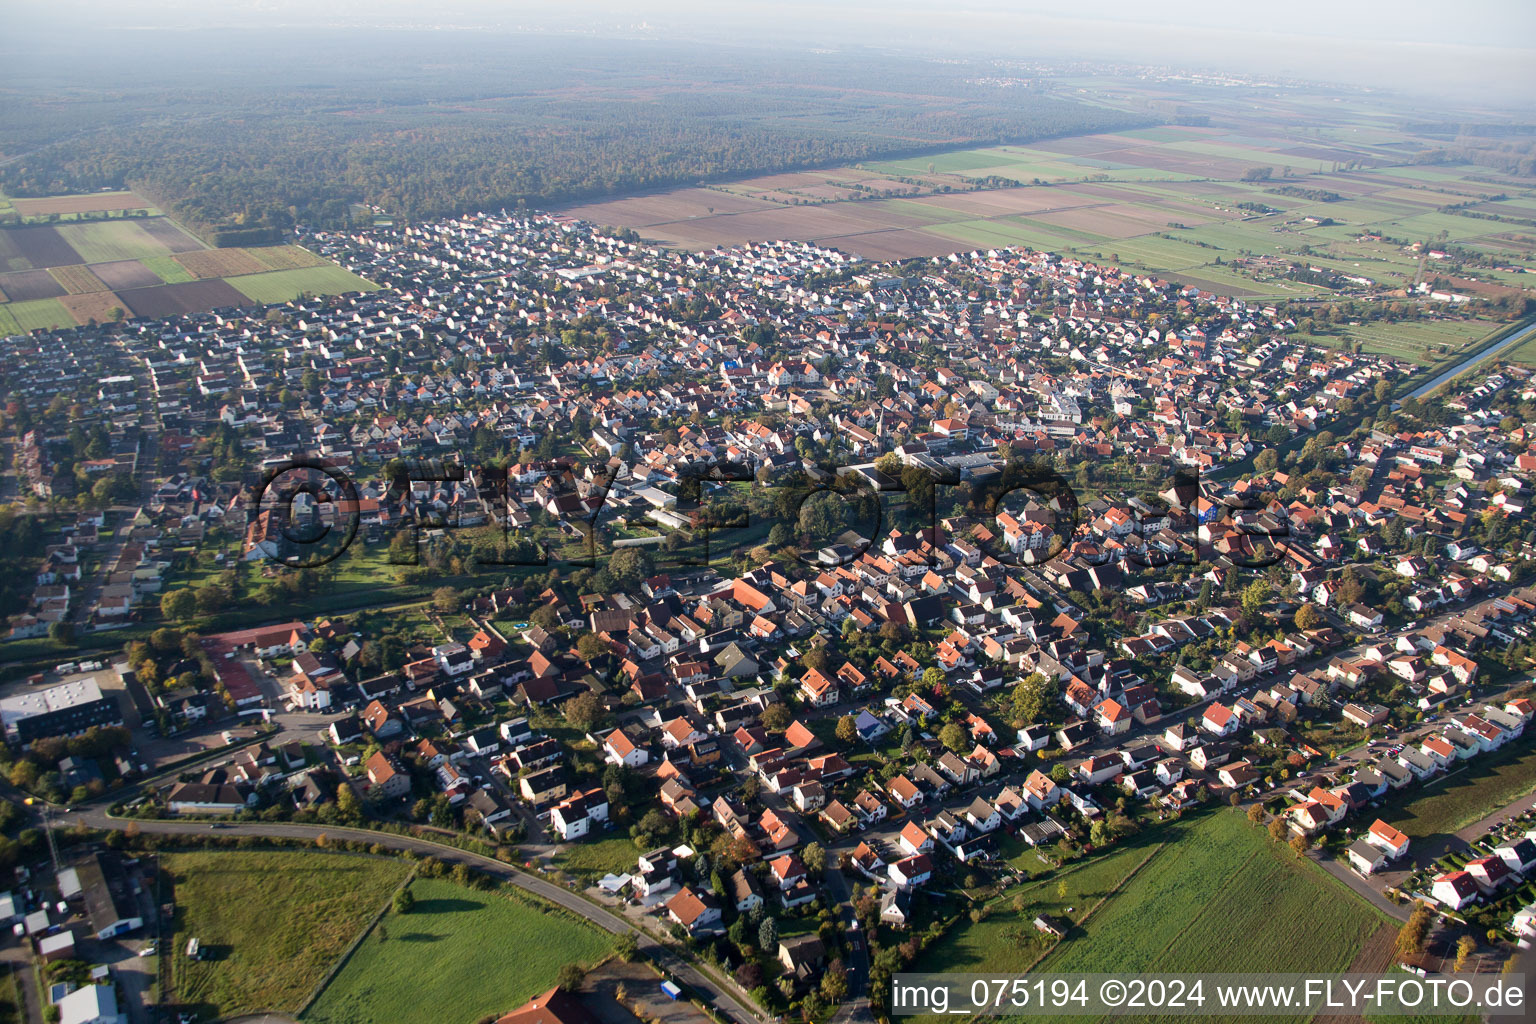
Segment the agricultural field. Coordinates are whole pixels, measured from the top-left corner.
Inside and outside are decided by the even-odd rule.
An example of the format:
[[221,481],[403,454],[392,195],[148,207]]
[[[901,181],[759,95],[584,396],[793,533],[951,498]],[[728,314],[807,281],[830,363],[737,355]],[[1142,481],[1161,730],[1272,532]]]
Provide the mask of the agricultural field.
[[[1222,293],[1265,298],[1303,298],[1328,294],[1328,288],[1290,277],[1288,264],[1336,272],[1374,287],[1399,290],[1436,277],[1408,244],[1459,245],[1487,255],[1475,281],[1456,279],[1455,289],[1492,296],[1536,283],[1524,270],[1536,268],[1536,182],[1493,174],[1479,167],[1403,165],[1420,143],[1400,132],[1333,114],[1326,129],[1276,130],[1275,124],[1300,123],[1294,111],[1258,126],[1247,111],[1232,110],[1241,127],[1166,127],[967,150],[762,178],[580,205],[562,211],[597,223],[629,227],[658,243],[696,249],[755,240],[801,239],[878,259],[925,257],[968,249],[1017,245],[1106,262]],[[1242,180],[1268,168],[1269,180]]]
[[[1299,861],[1288,848],[1273,843],[1240,813],[1223,808],[1172,824],[1080,868],[1026,886],[994,903],[991,915],[977,925],[964,920],[919,959],[916,971],[1022,971],[1044,948],[1030,922],[1042,912],[1072,920],[1075,928],[1035,969],[1045,972],[1153,972],[1166,970],[1228,972],[1341,971],[1365,957],[1389,922],[1310,861]],[[1014,894],[1023,894],[1023,911],[1013,910]],[[1058,892],[1059,880],[1066,881],[1066,894]]]
[[[1326,334],[1296,334],[1297,339],[1328,347],[1347,348],[1358,342],[1364,352],[1382,354],[1427,366],[1438,364],[1474,348],[1486,338],[1506,325],[1482,318],[1400,321],[1395,323],[1371,322],[1338,326]],[[1505,356],[1511,360],[1531,363],[1531,353],[1524,360],[1513,354]]]
[[151,203],[134,193],[125,191],[115,191],[39,198],[6,200],[22,218],[35,218],[55,216],[65,220],[82,215],[113,211],[126,211],[143,210],[155,212]]
[[297,1010],[363,926],[383,907],[408,870],[406,863],[390,859],[315,852],[211,851],[165,855],[161,867],[169,873],[177,911],[173,949],[182,951],[193,936],[208,953],[208,960],[192,961],[183,956],[174,957],[173,980],[177,1002],[204,1009],[204,1016],[223,1017],[258,1009]]
[[[0,336],[42,328],[66,327],[104,321],[119,308],[125,317],[162,317],[223,307],[285,302],[305,294],[323,295],[372,290],[377,287],[297,245],[212,249],[130,193],[99,193],[2,202],[27,205],[23,227],[0,227]],[[109,217],[115,211],[129,211],[132,215]]]
[[377,287],[342,268],[331,264],[305,268],[271,271],[227,278],[224,283],[236,288],[254,303],[277,303],[289,301],[305,293],[316,294],[336,294],[341,292],[372,290]]
[[30,301],[12,302],[0,306],[0,336],[34,330],[73,326],[76,322],[67,309],[55,298]]
[[559,968],[568,962],[591,966],[606,958],[613,946],[607,935],[521,896],[463,888],[443,880],[421,879],[410,884],[416,903],[407,915],[390,912],[365,938],[303,1017],[304,1024],[437,1024],[473,1021],[504,1013],[554,984]]

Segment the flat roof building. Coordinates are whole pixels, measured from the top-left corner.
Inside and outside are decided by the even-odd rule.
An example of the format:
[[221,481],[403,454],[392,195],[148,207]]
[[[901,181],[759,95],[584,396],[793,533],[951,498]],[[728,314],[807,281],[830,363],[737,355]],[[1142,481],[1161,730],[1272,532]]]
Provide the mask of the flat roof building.
[[7,740],[25,745],[43,737],[79,735],[94,726],[123,724],[122,714],[116,696],[104,694],[94,677],[87,677],[41,690],[26,692],[0,699],[0,718]]

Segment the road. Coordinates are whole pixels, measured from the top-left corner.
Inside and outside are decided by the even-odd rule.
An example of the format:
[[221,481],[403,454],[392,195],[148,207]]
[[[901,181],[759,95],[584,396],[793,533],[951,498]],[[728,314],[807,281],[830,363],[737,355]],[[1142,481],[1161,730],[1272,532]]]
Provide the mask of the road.
[[27,1024],[44,1024],[43,1008],[44,1002],[37,985],[37,977],[32,966],[31,939],[24,938],[7,944],[0,952],[0,960],[13,976],[18,994]]
[[[361,840],[391,849],[435,857],[446,864],[462,864],[511,883],[572,912],[613,934],[635,934],[638,950],[700,994],[736,1024],[762,1024],[762,1019],[720,984],[645,933],[618,916],[561,887],[525,873],[495,859],[423,839],[355,828],[279,823],[231,823],[219,831],[222,836],[259,836],[313,840],[321,835]],[[56,818],[57,826],[83,825],[96,829],[117,830],[126,827],[128,820],[111,818],[102,810],[92,809]],[[142,833],[206,835],[210,827],[205,823],[133,819]]]
[[848,993],[832,1019],[835,1024],[873,1024],[874,1017],[870,1007],[867,991],[870,974],[868,947],[869,936],[859,932],[851,900],[851,894],[845,875],[830,862],[823,875],[829,894],[840,906],[844,928],[853,946],[848,967]]

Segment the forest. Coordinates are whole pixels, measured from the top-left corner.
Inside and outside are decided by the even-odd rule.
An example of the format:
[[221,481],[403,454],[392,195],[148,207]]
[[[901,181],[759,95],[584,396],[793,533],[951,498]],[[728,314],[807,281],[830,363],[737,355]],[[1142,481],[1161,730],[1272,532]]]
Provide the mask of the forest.
[[1135,127],[1146,119],[1020,90],[999,90],[968,79],[975,69],[868,54],[789,54],[609,40],[455,34],[405,40],[384,32],[333,39],[321,33],[278,47],[252,42],[232,52],[186,40],[153,66],[114,67],[64,87],[44,74],[15,73],[0,131],[0,151],[20,156],[0,168],[0,189],[15,197],[112,187],[136,188],[217,244],[254,241],[295,224],[342,227],[359,203],[407,219],[489,208],[553,204],[760,173],[838,164],[980,143],[994,144]]

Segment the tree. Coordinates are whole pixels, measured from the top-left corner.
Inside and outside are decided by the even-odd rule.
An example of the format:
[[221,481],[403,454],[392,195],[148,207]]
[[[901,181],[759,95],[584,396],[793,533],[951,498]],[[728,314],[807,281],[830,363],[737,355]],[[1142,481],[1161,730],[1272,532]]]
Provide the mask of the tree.
[[792,720],[792,715],[788,707],[781,703],[776,703],[768,706],[761,714],[760,719],[763,726],[771,732],[779,733],[788,728]]
[[197,611],[201,614],[206,615],[212,614],[221,610],[229,604],[230,596],[229,592],[225,587],[215,584],[209,584],[196,589],[194,593]]
[[1283,818],[1278,816],[1270,821],[1267,831],[1272,841],[1279,842],[1284,841],[1288,831]]
[[595,633],[585,632],[578,638],[576,648],[578,654],[582,660],[589,663],[607,653],[608,649],[606,642]]
[[393,909],[398,914],[409,914],[414,906],[414,897],[409,888],[403,888],[396,892],[393,899]]
[[345,820],[360,820],[363,816],[363,808],[356,792],[350,784],[343,782],[337,786],[336,801],[337,810]]
[[578,965],[574,963],[567,963],[559,969],[557,976],[557,983],[560,989],[566,992],[575,992],[581,985],[585,976],[584,970]]
[[769,916],[763,919],[758,931],[758,948],[771,953],[776,951],[779,943],[779,933],[776,921],[773,917]]
[[1261,474],[1273,473],[1279,466],[1279,455],[1275,449],[1266,449],[1254,457],[1254,470]]
[[925,689],[933,690],[943,685],[945,677],[943,672],[936,667],[931,667],[923,671],[921,678],[921,684]]
[[1251,806],[1247,816],[1250,823],[1259,824],[1263,819],[1265,814],[1262,804],[1256,803]]
[[1263,610],[1271,595],[1271,586],[1267,580],[1260,579],[1255,581],[1242,591],[1241,603],[1244,615],[1250,622],[1257,622],[1263,614]]
[[1422,953],[1433,918],[1433,913],[1425,902],[1419,901],[1416,905],[1407,922],[1400,928],[1396,942],[1396,952],[1399,957],[1406,957]]
[[170,620],[184,621],[196,615],[197,605],[196,596],[190,588],[182,588],[174,590],[168,591],[161,595],[160,602],[161,614]]
[[67,647],[75,642],[75,629],[73,624],[65,620],[60,620],[51,624],[48,628],[48,635],[57,645]]
[[743,961],[736,969],[734,976],[737,983],[745,990],[750,991],[762,985],[764,979],[762,967],[754,958]]
[[1058,696],[1054,683],[1043,674],[1036,671],[1015,686],[1011,693],[1011,708],[1014,718],[1024,726],[1048,719],[1056,704]]
[[570,724],[584,733],[588,732],[603,718],[604,710],[600,698],[593,691],[586,691],[566,701],[563,707],[564,716]]
[[957,722],[950,722],[942,727],[939,733],[939,739],[948,750],[958,752],[967,746],[968,735],[963,725]]
[[1470,962],[1472,955],[1476,951],[1477,945],[1475,938],[1469,934],[1465,934],[1458,940],[1456,948],[1456,957],[1453,970],[1459,972],[1464,971]]
[[836,728],[836,737],[843,744],[851,744],[859,737],[854,717],[846,714],[839,719]]
[[822,977],[819,988],[822,998],[833,1004],[841,1002],[847,995],[848,991],[847,973],[840,960],[833,960],[828,966]]
[[607,569],[616,590],[627,592],[638,589],[640,583],[653,573],[649,555],[642,548],[631,547],[618,550],[608,560]]
[[451,614],[458,610],[461,605],[461,599],[459,593],[455,588],[448,586],[440,586],[433,591],[432,600],[435,610],[444,615]]
[[1326,621],[1322,613],[1315,604],[1309,602],[1304,604],[1295,612],[1294,621],[1297,630],[1308,631],[1320,628],[1324,625]]
[[801,850],[801,858],[807,869],[812,875],[821,875],[826,869],[826,853],[823,847],[818,843],[812,842]]

